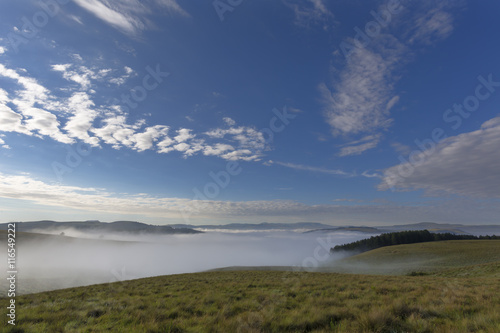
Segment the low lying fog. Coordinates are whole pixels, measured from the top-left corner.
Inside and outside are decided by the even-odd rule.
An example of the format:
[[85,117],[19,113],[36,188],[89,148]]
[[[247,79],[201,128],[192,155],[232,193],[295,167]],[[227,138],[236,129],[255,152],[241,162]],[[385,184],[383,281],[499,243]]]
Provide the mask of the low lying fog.
[[[196,272],[230,266],[302,266],[310,268],[325,264],[331,259],[328,252],[331,247],[372,236],[366,234],[353,232],[331,233],[307,233],[287,231],[246,232],[238,233],[209,232],[201,234],[181,235],[134,235],[130,234],[108,235],[103,239],[88,239],[95,236],[65,231],[66,237],[51,237],[47,239],[33,239],[17,242],[17,249],[19,292],[24,293],[82,285],[110,282],[160,275]],[[71,235],[88,238],[87,239],[67,237]],[[108,238],[121,239],[116,241]]]

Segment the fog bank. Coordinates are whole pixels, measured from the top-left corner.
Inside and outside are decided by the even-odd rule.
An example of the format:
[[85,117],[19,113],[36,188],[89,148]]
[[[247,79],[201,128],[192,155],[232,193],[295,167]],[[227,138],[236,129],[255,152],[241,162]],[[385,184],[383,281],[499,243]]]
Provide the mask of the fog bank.
[[[62,236],[30,237],[17,242],[18,278],[18,292],[25,293],[99,283],[112,282],[160,275],[197,272],[229,266],[304,266],[309,268],[321,265],[330,260],[329,249],[334,246],[365,238],[371,236],[363,233],[349,232],[321,234],[284,231],[270,231],[268,232],[250,232],[234,233],[212,232],[190,235],[144,235],[125,234],[107,235],[106,238],[120,239],[120,241],[77,238]],[[3,267],[6,263],[6,258],[0,258]],[[1,246],[8,246],[3,240]],[[79,233],[79,237],[86,236]]]

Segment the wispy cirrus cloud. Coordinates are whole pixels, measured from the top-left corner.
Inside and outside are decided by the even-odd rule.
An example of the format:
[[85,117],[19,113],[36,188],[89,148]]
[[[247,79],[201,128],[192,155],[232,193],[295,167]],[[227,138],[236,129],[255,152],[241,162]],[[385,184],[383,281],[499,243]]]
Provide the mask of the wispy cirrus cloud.
[[299,164],[290,163],[275,161],[270,160],[266,162],[266,165],[273,165],[273,164],[297,170],[308,171],[313,172],[317,172],[325,174],[344,176],[354,176],[355,174],[347,172],[337,169],[330,169],[318,167],[310,166]]
[[454,7],[463,5],[463,1],[458,0],[459,1],[443,1],[436,3],[432,2],[423,2],[420,7],[414,13],[414,25],[409,27],[407,34],[409,35],[409,43],[413,44],[418,43],[430,45],[445,39],[451,35],[454,29],[454,23],[455,19],[453,14],[449,10]]
[[[344,68],[335,72],[331,84],[321,83],[318,87],[322,97],[324,114],[327,122],[331,127],[333,135],[346,137],[352,140],[352,136],[380,134],[394,123],[390,115],[390,111],[400,99],[395,87],[401,76],[400,71],[404,65],[413,59],[416,51],[412,48],[417,44],[429,46],[446,38],[453,32],[454,16],[452,12],[453,8],[461,5],[461,1],[455,3],[447,1],[440,3],[425,1],[412,4],[401,3],[408,8],[401,8],[401,13],[394,17],[387,28],[381,27],[381,32],[375,36],[369,37],[365,35],[368,40],[362,41],[365,45],[359,46],[360,42],[350,38],[345,41],[353,47],[353,51],[346,59]],[[373,140],[357,147],[344,147],[338,155],[345,156],[359,154],[374,147],[381,141],[379,136],[379,140]]]
[[190,16],[175,0],[151,0],[147,1],[131,0],[75,0],[76,4],[88,11],[106,23],[119,30],[127,34],[134,35],[152,26],[148,18],[153,13],[155,8],[163,9],[172,14],[184,16]]
[[323,24],[323,28],[325,29],[329,28],[325,24],[331,19],[335,18],[333,14],[326,6],[326,1],[322,0],[310,0],[304,1],[284,0],[285,5],[291,9],[292,9],[295,15],[295,24],[301,27],[308,27],[314,24]]
[[358,140],[354,141],[348,143],[342,147],[340,152],[338,155],[342,157],[344,156],[359,155],[368,150],[376,147],[381,139],[381,135],[377,134],[373,135],[369,135],[362,138]]
[[390,110],[398,100],[398,95],[394,95],[394,85],[398,78],[396,70],[400,68],[402,60],[408,52],[407,47],[392,36],[388,35],[378,37],[378,47],[359,49],[347,59],[346,67],[341,72],[338,80],[331,89],[323,82],[319,87],[323,100],[325,117],[335,136],[342,135],[353,135],[377,131],[389,127],[393,121],[389,118]]

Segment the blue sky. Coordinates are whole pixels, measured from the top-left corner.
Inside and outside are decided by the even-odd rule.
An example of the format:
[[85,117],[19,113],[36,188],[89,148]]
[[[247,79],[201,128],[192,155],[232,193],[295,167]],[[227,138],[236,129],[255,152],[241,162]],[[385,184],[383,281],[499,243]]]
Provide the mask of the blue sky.
[[175,0],[37,0],[0,3],[0,209],[2,222],[45,219],[66,220],[98,219],[105,221],[124,219],[159,224],[179,223],[204,224],[311,221],[340,225],[378,225],[427,221],[447,223],[494,224],[500,215],[500,88],[499,3],[495,1],[337,1],[311,0],[194,2]]

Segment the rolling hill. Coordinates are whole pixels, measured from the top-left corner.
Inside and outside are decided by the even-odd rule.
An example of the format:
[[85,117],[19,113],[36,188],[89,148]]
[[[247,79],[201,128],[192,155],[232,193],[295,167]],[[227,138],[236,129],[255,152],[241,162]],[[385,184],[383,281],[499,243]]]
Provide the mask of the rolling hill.
[[496,268],[500,262],[500,240],[453,240],[389,246],[380,248],[332,262],[321,268],[322,271],[355,273],[360,274],[385,274],[394,275],[407,274],[412,272],[435,273],[442,273],[448,270],[459,269],[472,269],[472,266],[484,264],[485,269],[489,264]]

